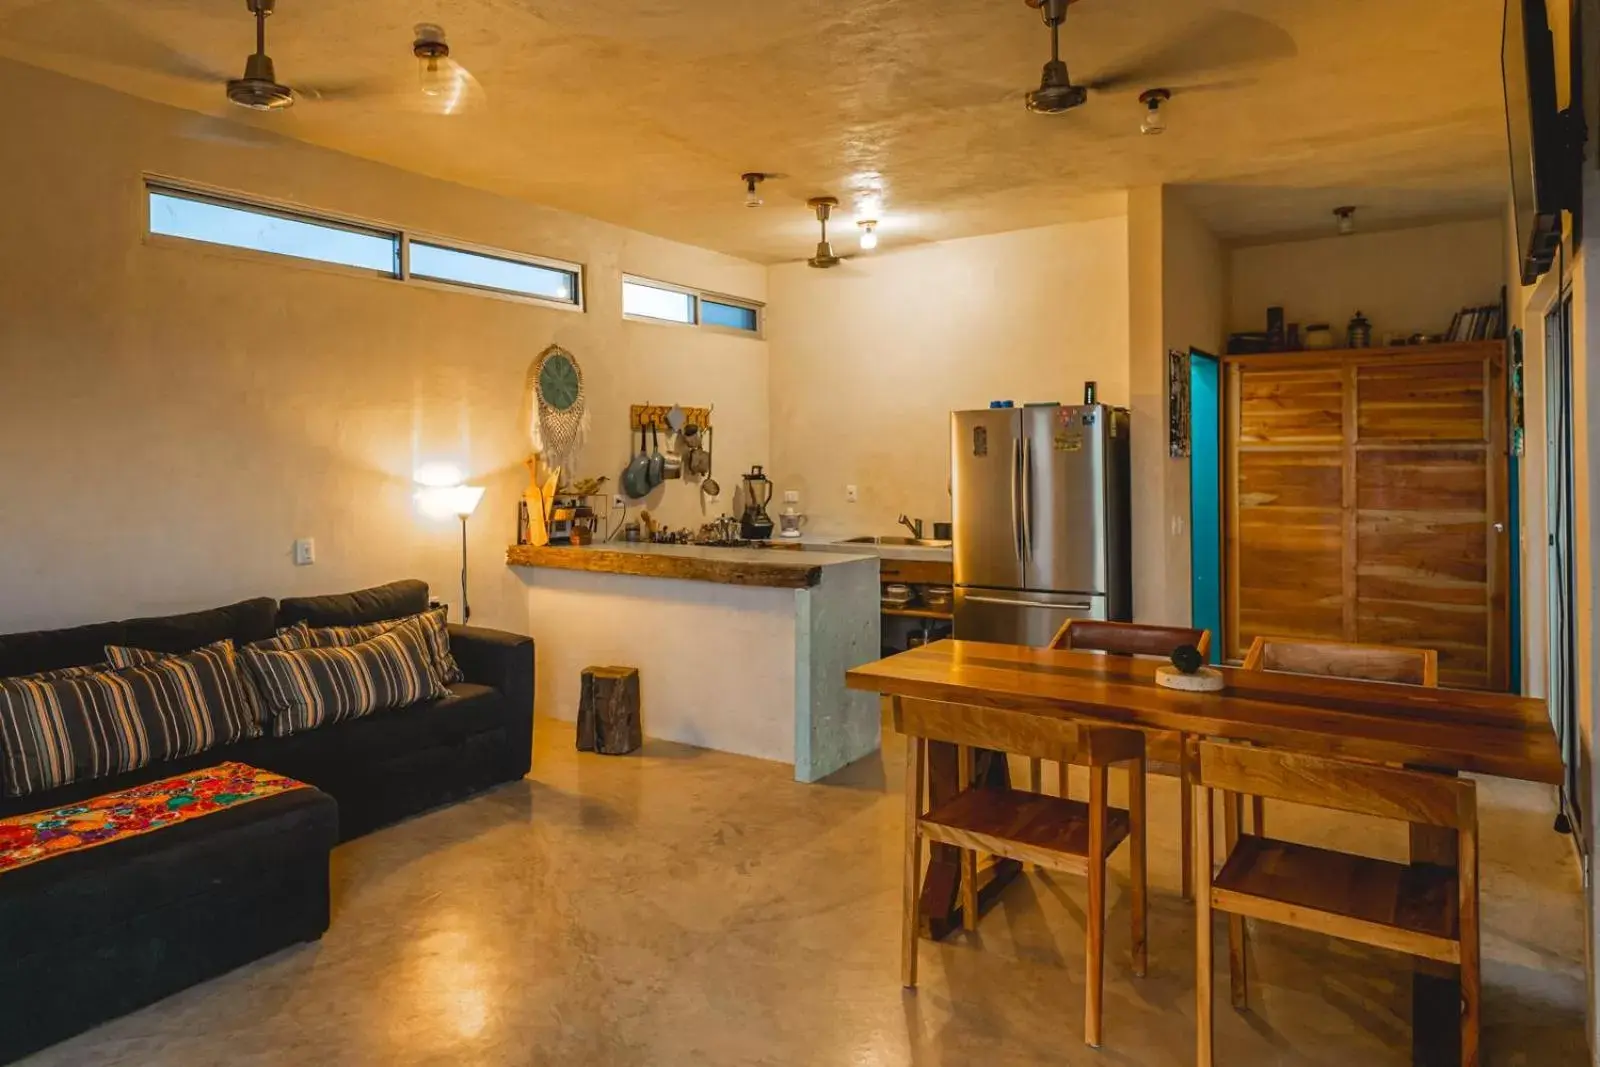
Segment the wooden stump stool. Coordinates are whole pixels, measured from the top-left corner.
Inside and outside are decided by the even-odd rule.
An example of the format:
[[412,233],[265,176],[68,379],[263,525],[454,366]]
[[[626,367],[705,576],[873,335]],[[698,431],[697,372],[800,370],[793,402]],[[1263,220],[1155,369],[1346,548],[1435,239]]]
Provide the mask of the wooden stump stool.
[[594,666],[583,670],[580,701],[577,717],[577,750],[614,755],[631,753],[643,745],[640,715],[640,681],[637,669],[613,666]]

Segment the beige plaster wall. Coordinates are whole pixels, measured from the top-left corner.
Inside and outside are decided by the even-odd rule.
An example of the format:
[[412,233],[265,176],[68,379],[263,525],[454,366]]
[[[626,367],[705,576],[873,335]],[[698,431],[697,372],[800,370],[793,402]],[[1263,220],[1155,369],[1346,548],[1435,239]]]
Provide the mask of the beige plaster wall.
[[[819,271],[798,263],[773,267],[769,273],[773,474],[779,490],[799,490],[809,532],[842,535],[892,533],[902,511],[930,521],[950,518],[948,416],[951,410],[986,407],[990,400],[1079,402],[1085,379],[1097,380],[1103,401],[1120,405],[1129,402],[1128,349],[1127,222],[1120,216],[934,244],[904,251],[854,258],[838,269]],[[858,486],[858,503],[846,503],[846,486]]]
[[[1160,373],[1161,399],[1166,397],[1166,352],[1197,349],[1217,356],[1223,353],[1229,272],[1224,247],[1182,198],[1180,190],[1163,186],[1162,317],[1163,353]],[[1166,476],[1164,480],[1165,540],[1160,553],[1167,566],[1159,599],[1140,608],[1140,619],[1187,626],[1191,621],[1191,524],[1189,460],[1170,458],[1166,407],[1156,404],[1160,417],[1157,438]]]
[[1504,280],[1504,223],[1497,217],[1405,229],[1237,248],[1231,251],[1230,330],[1265,330],[1267,306],[1283,306],[1288,323],[1329,322],[1341,344],[1348,320],[1360,309],[1372,323],[1375,345],[1386,332],[1444,332],[1461,306],[1496,303]]
[[[490,490],[470,526],[474,620],[522,631],[528,627],[526,590],[502,563],[526,475],[520,405],[529,361],[551,341],[567,346],[584,364],[595,424],[580,469],[614,476],[628,458],[627,404],[648,401],[716,405],[718,468],[727,475],[768,458],[767,344],[746,338],[620,319],[620,274],[623,270],[764,300],[765,268],[554,210],[541,209],[285,140],[263,148],[186,137],[195,116],[0,60],[0,97],[8,102],[7,136],[1,140],[0,374],[7,412],[0,429],[0,632],[202,607],[245,596],[336,591],[410,575],[427,579],[438,594],[458,602],[459,528],[417,515],[410,474],[423,461],[452,461]],[[149,171],[491,245],[585,263],[590,304],[584,314],[145,239],[141,176]],[[656,502],[666,522],[699,520],[698,494],[680,484]],[[291,542],[315,536],[320,560],[312,567],[292,566]]]
[[1134,615],[1138,621],[1175,625],[1190,624],[1190,586],[1189,473],[1186,459],[1173,459],[1169,454],[1167,352],[1195,348],[1215,353],[1220,351],[1228,267],[1222,246],[1172,187],[1135,188],[1129,194],[1130,372],[1133,419],[1133,467]]

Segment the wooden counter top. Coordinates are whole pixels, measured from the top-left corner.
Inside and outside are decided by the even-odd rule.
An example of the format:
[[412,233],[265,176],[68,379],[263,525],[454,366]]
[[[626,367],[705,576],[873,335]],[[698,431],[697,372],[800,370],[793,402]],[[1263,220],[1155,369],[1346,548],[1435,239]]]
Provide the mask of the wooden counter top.
[[828,565],[872,559],[868,554],[800,552],[765,549],[720,548],[690,545],[666,545],[631,543],[610,543],[575,547],[514,545],[507,549],[507,565],[711,582],[734,585],[800,589],[813,587],[820,583],[822,569]]

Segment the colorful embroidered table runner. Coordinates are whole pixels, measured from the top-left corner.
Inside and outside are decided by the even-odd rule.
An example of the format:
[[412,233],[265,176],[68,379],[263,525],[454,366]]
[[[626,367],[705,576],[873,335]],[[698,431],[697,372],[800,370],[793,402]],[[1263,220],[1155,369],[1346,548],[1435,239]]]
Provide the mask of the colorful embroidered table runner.
[[52,857],[147,833],[256,800],[305,787],[304,783],[240,763],[228,762],[49,810],[0,819],[0,874]]

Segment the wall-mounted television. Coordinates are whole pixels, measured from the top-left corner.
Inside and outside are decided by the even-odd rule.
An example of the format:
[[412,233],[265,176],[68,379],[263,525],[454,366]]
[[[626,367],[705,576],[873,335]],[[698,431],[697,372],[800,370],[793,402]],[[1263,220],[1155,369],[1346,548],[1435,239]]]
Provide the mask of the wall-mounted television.
[[1512,195],[1522,284],[1529,285],[1550,269],[1561,242],[1561,210],[1568,206],[1570,157],[1565,118],[1557,106],[1554,42],[1544,0],[1507,0],[1505,9],[1502,68],[1506,104]]

